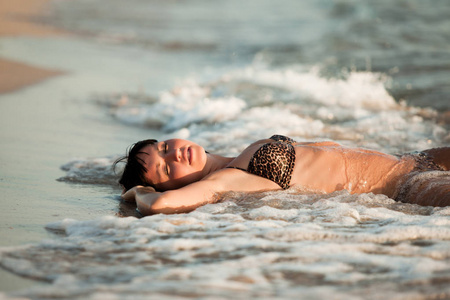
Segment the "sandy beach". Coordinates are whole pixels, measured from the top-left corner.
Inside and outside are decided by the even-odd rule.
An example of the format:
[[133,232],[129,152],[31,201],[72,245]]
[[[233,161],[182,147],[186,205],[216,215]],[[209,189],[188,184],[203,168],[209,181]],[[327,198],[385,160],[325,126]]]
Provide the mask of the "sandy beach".
[[[30,20],[46,13],[48,0],[20,0],[16,1],[4,1],[0,2],[0,37],[8,37],[27,36],[42,37],[59,35],[63,32],[53,28],[33,22]],[[29,85],[33,85],[63,73],[57,70],[51,70],[34,66],[26,63],[0,58],[0,94],[11,93]],[[1,270],[0,275],[1,280],[0,289],[3,290],[15,289],[19,287],[34,285],[35,282],[18,277]],[[3,238],[7,238],[4,229],[1,234]],[[13,232],[14,228],[9,225],[9,231]],[[8,129],[2,128],[3,131]]]
[[63,34],[63,31],[43,24],[40,24],[32,20],[38,20],[40,16],[44,16],[49,14],[49,5],[48,7],[49,0],[19,0],[15,1],[2,1],[0,4],[0,35],[3,36],[42,36],[40,37]]
[[[51,12],[51,1],[33,0],[1,1],[0,8],[0,127],[0,188],[2,194],[0,214],[0,247],[14,247],[37,242],[54,236],[46,228],[47,224],[68,218],[87,220],[120,213],[120,187],[74,184],[57,181],[66,174],[60,167],[71,161],[81,158],[115,156],[124,152],[127,146],[138,140],[151,137],[160,138],[160,133],[144,128],[120,125],[107,113],[107,109],[97,102],[97,95],[113,101],[128,93],[134,94],[145,92],[143,86],[152,93],[156,94],[161,90],[171,87],[178,77],[182,76],[193,69],[191,60],[181,65],[168,54],[157,55],[150,51],[112,45],[50,27],[38,20]],[[44,283],[17,276],[5,269],[0,269],[0,292],[16,291]],[[150,67],[158,68],[160,72],[149,72]]]
[[[119,92],[130,83],[118,76],[108,74],[104,67],[94,63],[99,60],[116,70],[125,69],[128,64],[106,54],[104,49],[40,22],[40,17],[50,14],[50,1],[36,0],[0,1],[0,137],[2,141],[0,148],[0,188],[2,192],[1,205],[0,246],[17,246],[35,242],[50,237],[44,226],[50,222],[69,217],[87,219],[105,215],[113,215],[118,211],[117,191],[108,187],[104,188],[64,184],[56,180],[64,174],[60,167],[74,157],[86,156],[113,155],[136,139],[135,134],[145,135],[144,131],[129,128],[121,129],[111,125],[108,116],[98,112],[98,107],[91,102],[92,94],[99,91]],[[0,291],[6,292],[25,288],[42,283],[14,275],[0,268]],[[79,199],[95,199],[89,203]]]
[[[17,1],[4,1],[0,2],[0,36],[7,37],[27,36],[40,37],[56,36],[64,34],[62,31],[46,25],[40,24],[32,20],[39,20],[39,17],[48,14],[48,0],[19,0]],[[64,73],[57,70],[50,70],[18,62],[2,59],[0,57],[0,93],[10,92],[28,85],[37,83],[51,77]]]

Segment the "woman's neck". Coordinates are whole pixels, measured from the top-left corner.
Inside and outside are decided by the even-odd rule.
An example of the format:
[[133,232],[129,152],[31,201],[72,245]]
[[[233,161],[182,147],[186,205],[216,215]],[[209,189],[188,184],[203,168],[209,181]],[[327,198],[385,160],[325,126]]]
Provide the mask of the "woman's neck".
[[204,176],[206,176],[218,170],[225,168],[231,161],[235,159],[234,157],[226,157],[219,155],[208,153],[207,154],[207,161],[204,170]]

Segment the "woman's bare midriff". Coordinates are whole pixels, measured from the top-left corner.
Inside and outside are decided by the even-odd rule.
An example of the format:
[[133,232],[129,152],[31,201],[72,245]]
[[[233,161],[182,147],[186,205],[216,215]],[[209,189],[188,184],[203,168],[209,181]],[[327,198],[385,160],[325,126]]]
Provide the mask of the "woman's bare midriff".
[[396,196],[398,186],[405,175],[413,170],[415,163],[413,159],[406,157],[401,159],[395,156],[390,155],[371,150],[348,148],[335,144],[330,144],[328,147],[321,144],[296,145],[296,164],[292,175],[291,184],[306,190],[317,192],[329,193],[338,190],[346,189],[351,193],[365,193],[372,192],[376,194],[384,194],[392,198]]

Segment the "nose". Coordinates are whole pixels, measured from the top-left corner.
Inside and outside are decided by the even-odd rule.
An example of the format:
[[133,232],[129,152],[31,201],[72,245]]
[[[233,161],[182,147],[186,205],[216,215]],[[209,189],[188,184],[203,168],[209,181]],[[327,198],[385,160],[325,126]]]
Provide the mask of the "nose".
[[167,153],[167,158],[174,161],[179,162],[181,161],[181,153],[180,149],[172,149],[171,151]]

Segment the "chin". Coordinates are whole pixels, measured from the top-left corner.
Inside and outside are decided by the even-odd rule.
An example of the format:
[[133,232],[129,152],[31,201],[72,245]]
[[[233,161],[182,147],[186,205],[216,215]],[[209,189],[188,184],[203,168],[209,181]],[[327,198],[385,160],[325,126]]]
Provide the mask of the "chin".
[[198,145],[194,146],[194,144],[192,148],[191,146],[192,153],[193,155],[192,166],[200,166],[202,169],[206,163],[207,159],[207,154],[203,147],[202,147]]

